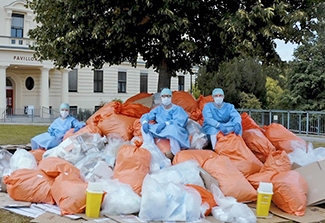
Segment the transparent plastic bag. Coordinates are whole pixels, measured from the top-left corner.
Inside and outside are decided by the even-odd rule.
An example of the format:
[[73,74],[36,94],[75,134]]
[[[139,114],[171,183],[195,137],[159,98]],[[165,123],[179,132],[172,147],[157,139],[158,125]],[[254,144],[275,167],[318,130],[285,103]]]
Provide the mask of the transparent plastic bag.
[[151,173],[155,171],[159,170],[168,166],[171,166],[171,160],[166,157],[161,151],[156,144],[148,142],[141,144],[141,148],[143,148],[147,150],[151,153],[150,172]]
[[80,174],[82,179],[86,182],[96,182],[102,179],[111,179],[113,175],[113,171],[111,167],[106,163],[105,159],[99,156],[97,156],[89,159],[85,162],[83,164],[81,168],[80,169]]
[[11,170],[10,166],[10,162],[12,155],[10,152],[5,149],[2,149],[0,146],[0,177],[7,176],[5,175],[10,175],[12,171]]
[[185,185],[188,184],[192,184],[200,186],[204,188],[204,184],[202,179],[200,176],[200,171],[198,162],[194,160],[189,160],[172,166],[170,166],[162,169],[151,173],[151,177],[158,181],[160,183],[172,183]]
[[10,167],[12,171],[12,172],[18,169],[37,169],[37,163],[35,157],[30,153],[24,149],[17,148],[17,149],[10,159]]
[[243,223],[253,223],[257,222],[257,218],[253,212],[247,205],[242,203],[238,203],[236,199],[232,197],[225,197],[221,190],[214,184],[211,187],[212,192],[214,196],[214,198],[218,206],[212,208],[212,213],[213,217],[220,221],[224,222]]
[[202,149],[206,146],[208,145],[208,138],[200,124],[195,121],[191,119],[189,119],[186,126],[186,130],[188,131],[189,135],[192,139],[191,140],[190,148],[193,149]]
[[200,194],[195,189],[178,184],[170,183],[161,183],[156,180],[149,175],[148,173],[143,182],[141,207],[140,209],[139,216],[142,220],[149,221],[185,221],[192,222],[200,219],[200,209],[202,200]]
[[125,140],[118,134],[114,133],[111,133],[107,135],[107,143],[103,151],[104,154],[113,157],[117,158],[116,157],[121,146],[125,144]]
[[138,213],[140,210],[141,197],[133,191],[130,185],[125,184],[120,182],[116,179],[114,180],[101,180],[98,182],[103,182],[104,187],[104,191],[107,193],[104,198],[102,205],[102,209],[101,214],[104,215],[106,214],[115,215]]

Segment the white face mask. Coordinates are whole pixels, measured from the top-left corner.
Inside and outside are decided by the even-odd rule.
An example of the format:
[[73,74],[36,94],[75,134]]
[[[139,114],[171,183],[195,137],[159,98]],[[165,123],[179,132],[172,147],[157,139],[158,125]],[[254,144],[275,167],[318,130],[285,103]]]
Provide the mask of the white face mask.
[[165,98],[161,98],[162,104],[165,106],[167,106],[171,104],[171,96],[170,98],[166,97]]
[[69,111],[67,111],[61,110],[60,113],[61,117],[64,119],[69,115]]
[[217,105],[221,105],[223,102],[223,97],[214,97],[214,101]]

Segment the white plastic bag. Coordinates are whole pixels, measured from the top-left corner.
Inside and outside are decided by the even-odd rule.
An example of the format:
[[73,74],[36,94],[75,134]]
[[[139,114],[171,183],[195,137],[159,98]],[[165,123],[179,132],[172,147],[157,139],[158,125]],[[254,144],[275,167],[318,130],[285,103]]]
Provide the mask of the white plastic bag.
[[148,142],[141,144],[141,148],[143,148],[149,151],[151,154],[150,173],[159,170],[168,166],[171,166],[171,160],[166,157],[161,151],[156,144]]
[[123,138],[118,134],[114,133],[111,133],[107,135],[107,143],[103,151],[104,154],[113,157],[117,158],[116,157],[121,146],[125,144],[125,142]]
[[101,215],[109,214],[113,215],[130,214],[139,212],[140,208],[141,199],[139,195],[134,192],[130,185],[119,182],[116,178],[113,180],[101,180],[104,186],[104,191],[108,193],[105,195],[104,200],[102,204],[102,208]]
[[113,175],[113,171],[111,167],[106,163],[104,159],[99,156],[95,156],[84,163],[80,169],[80,175],[82,180],[86,182],[96,182],[100,180],[101,179],[106,180],[111,179]]
[[221,190],[214,184],[212,184],[211,189],[215,200],[218,206],[212,208],[212,213],[213,217],[220,221],[226,222],[241,223],[254,223],[258,220],[257,219],[255,215],[252,211],[247,205],[242,203],[238,203],[236,199],[232,197],[225,197]]
[[12,154],[8,151],[6,149],[2,149],[0,146],[0,177],[7,176],[5,175],[10,175],[12,171],[11,172],[10,164],[10,160],[12,156]]
[[165,168],[151,173],[151,177],[158,181],[160,183],[172,183],[185,185],[188,184],[192,184],[200,186],[204,188],[204,184],[202,179],[200,176],[200,171],[198,162],[194,160],[189,160],[184,162],[171,166]]
[[33,154],[30,153],[24,149],[17,148],[17,149],[12,157],[11,156],[10,163],[10,167],[12,171],[12,172],[18,169],[25,169],[23,168],[30,169],[37,169],[37,163],[35,158]]
[[316,154],[322,154],[317,152],[321,152],[321,150],[318,151],[313,149],[313,147],[312,143],[309,143],[307,151],[306,149],[294,149],[294,151],[288,154],[291,164],[294,163],[296,163],[300,165],[300,166],[304,166],[311,163],[316,161],[319,160],[319,156]]
[[191,119],[189,119],[186,126],[186,130],[188,131],[190,137],[192,137],[191,143],[190,146],[191,149],[202,149],[206,146],[208,145],[208,138],[200,124],[195,121]]
[[148,173],[143,182],[142,191],[142,198],[140,211],[139,216],[142,220],[149,221],[186,221],[190,222],[199,220],[200,216],[200,208],[202,200],[200,194],[193,188],[183,186],[179,184],[169,183],[160,183],[149,175]]

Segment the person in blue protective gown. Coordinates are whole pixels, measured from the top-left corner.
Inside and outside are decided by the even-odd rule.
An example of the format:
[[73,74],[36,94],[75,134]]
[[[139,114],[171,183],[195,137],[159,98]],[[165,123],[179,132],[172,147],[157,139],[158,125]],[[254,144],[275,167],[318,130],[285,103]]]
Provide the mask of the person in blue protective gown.
[[67,103],[62,103],[60,106],[60,117],[55,120],[54,121],[48,128],[48,132],[40,134],[36,136],[31,139],[31,144],[32,150],[40,148],[49,149],[50,149],[59,145],[62,141],[65,134],[69,129],[74,128],[75,128],[74,132],[76,132],[80,129],[85,126],[85,122],[80,122],[73,117],[69,116],[69,104]]
[[[170,140],[171,151],[174,156],[182,148],[190,148],[189,136],[187,131],[185,128],[188,120],[188,116],[184,109],[178,105],[172,104],[171,100],[172,98],[172,93],[170,89],[166,88],[161,91],[160,95],[162,104],[156,107],[149,112],[143,115],[140,120],[142,125],[142,129],[145,134],[148,134],[156,138],[165,138]],[[149,124],[150,120],[155,120],[156,124]]]
[[203,128],[206,134],[210,136],[212,146],[213,150],[217,141],[216,135],[221,131],[225,135],[230,134],[228,133],[233,132],[237,135],[242,135],[242,131],[241,118],[240,114],[238,113],[233,104],[229,103],[223,102],[224,98],[224,91],[220,88],[215,88],[212,93],[213,98],[214,102],[207,103],[204,107],[202,112],[204,117]]

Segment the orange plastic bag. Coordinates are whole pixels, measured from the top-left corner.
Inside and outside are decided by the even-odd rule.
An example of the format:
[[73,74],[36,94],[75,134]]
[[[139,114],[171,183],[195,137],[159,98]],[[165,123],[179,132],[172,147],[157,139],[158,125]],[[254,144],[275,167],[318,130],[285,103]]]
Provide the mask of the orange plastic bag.
[[274,123],[273,123],[268,126],[263,126],[265,136],[270,140],[277,150],[283,150],[287,152],[288,153],[290,153],[294,151],[294,149],[301,149],[306,150],[307,148],[307,143],[302,139],[298,137],[293,133],[280,124]]
[[202,126],[203,124],[204,119],[203,117],[202,110],[198,109],[200,108],[195,108],[197,109],[193,110],[189,118],[197,122]]
[[47,176],[44,172],[40,170],[28,169],[19,169],[15,171],[9,176],[4,176],[4,182],[7,186],[7,192],[12,199],[20,201],[33,202],[38,203],[42,203],[55,204],[55,203],[51,195],[51,187],[54,182],[54,178]]
[[192,159],[197,161],[202,168],[204,164],[208,159],[211,159],[219,155],[213,151],[211,150],[183,150],[179,152],[175,155],[175,156],[172,163],[173,165],[187,161]]
[[277,173],[290,171],[291,169],[291,163],[289,158],[285,151],[275,151],[268,156],[265,163],[260,172],[272,171]]
[[112,113],[114,113],[115,109],[122,105],[121,104],[121,103],[117,101],[112,101],[108,103],[101,108],[90,117],[88,119],[86,122],[87,125],[97,125],[97,122],[95,120],[96,116],[100,115],[99,117],[101,116],[108,115]]
[[149,93],[141,92],[143,93],[139,93],[129,98],[124,102],[127,103],[132,103],[139,100],[149,97],[153,95],[153,93]]
[[155,143],[161,151],[165,154],[166,154],[166,153],[171,151],[170,142],[170,140],[168,139],[158,138],[154,138]]
[[215,202],[213,194],[209,191],[204,188],[197,185],[188,184],[184,186],[188,186],[191,187],[195,189],[200,193],[202,199],[202,203],[203,205],[206,201],[209,205],[209,209],[205,212],[205,216],[207,216],[211,213],[212,207],[213,207],[217,206],[216,202]]
[[242,122],[241,121],[243,131],[251,129],[257,129],[262,130],[260,126],[258,126],[254,120],[245,112],[241,114]]
[[290,214],[294,214],[300,216],[304,216],[307,204],[307,199],[308,185],[305,179],[297,172],[290,170],[292,171],[284,172],[280,173],[274,176],[272,180],[274,193],[272,197],[272,200],[277,207],[286,212]]
[[56,204],[60,207],[61,211],[61,215],[65,215],[72,214],[82,213],[85,211],[86,203],[86,191],[88,184],[82,181],[79,176],[74,173],[65,174],[67,173],[63,173],[56,177],[54,182],[51,188],[51,192]]
[[123,145],[118,152],[116,159],[116,163],[114,168],[114,172],[113,179],[118,179],[121,183],[129,184],[136,193],[140,196],[143,181],[147,173],[149,173],[150,167],[151,158],[151,154],[148,150],[139,147],[143,144],[135,140],[135,145]]
[[198,104],[196,100],[189,92],[181,91],[174,91],[172,97],[172,103],[176,105],[181,106],[186,112],[189,116],[190,116],[192,112],[198,108]]
[[202,95],[201,94],[197,100],[198,104],[198,105],[201,111],[203,111],[203,109],[206,103],[213,102],[214,102],[214,100],[212,96],[213,95],[209,95],[205,97]]
[[43,156],[43,155],[46,151],[46,149],[38,148],[40,149],[32,150],[28,151],[33,154],[36,160],[36,161],[38,165],[41,160],[42,160]]
[[82,128],[78,131],[75,133],[73,133],[74,129],[74,128],[71,129],[66,132],[63,139],[64,140],[69,137],[75,135],[85,133],[90,133],[94,134],[97,133],[102,136],[102,132],[101,131],[97,126],[93,125],[86,125],[86,126]]
[[133,135],[138,137],[141,136],[142,138],[142,134],[141,131],[142,125],[140,121],[140,119],[136,119],[133,124]]
[[62,173],[74,173],[79,176],[80,174],[80,170],[76,167],[67,161],[63,159],[56,157],[49,157],[44,159],[39,163],[38,168],[39,169],[45,172],[48,176],[56,178],[54,177],[56,177]]
[[137,119],[123,115],[117,114],[111,114],[106,116],[105,116],[98,122],[98,126],[104,135],[106,135],[110,133],[116,133],[120,135],[125,141],[127,141],[131,140],[133,136],[132,132],[129,132],[130,127],[132,127],[134,122]]
[[260,182],[270,183],[271,182],[273,177],[277,174],[277,172],[271,171],[268,171],[264,172],[256,173],[247,177],[248,182],[257,190],[259,186]]
[[238,202],[253,201],[257,200],[257,192],[250,184],[245,178],[244,176],[236,167],[228,157],[221,155],[207,160],[204,164],[203,167],[208,173],[218,180],[219,184],[221,190],[225,196],[231,196],[237,199]]
[[253,174],[259,172],[263,165],[261,162],[252,152],[246,145],[244,141],[241,136],[238,136],[233,133],[224,136],[220,131],[217,136],[218,140],[216,144],[215,150],[219,155],[223,155],[229,157],[230,159],[238,169],[239,171],[243,173],[245,177]]
[[123,104],[122,105],[120,111],[117,111],[114,113],[119,114],[125,115],[127,116],[137,118],[141,118],[142,115],[150,112],[150,108],[147,107],[143,105],[138,103],[134,103],[130,104],[129,103],[125,103]]

